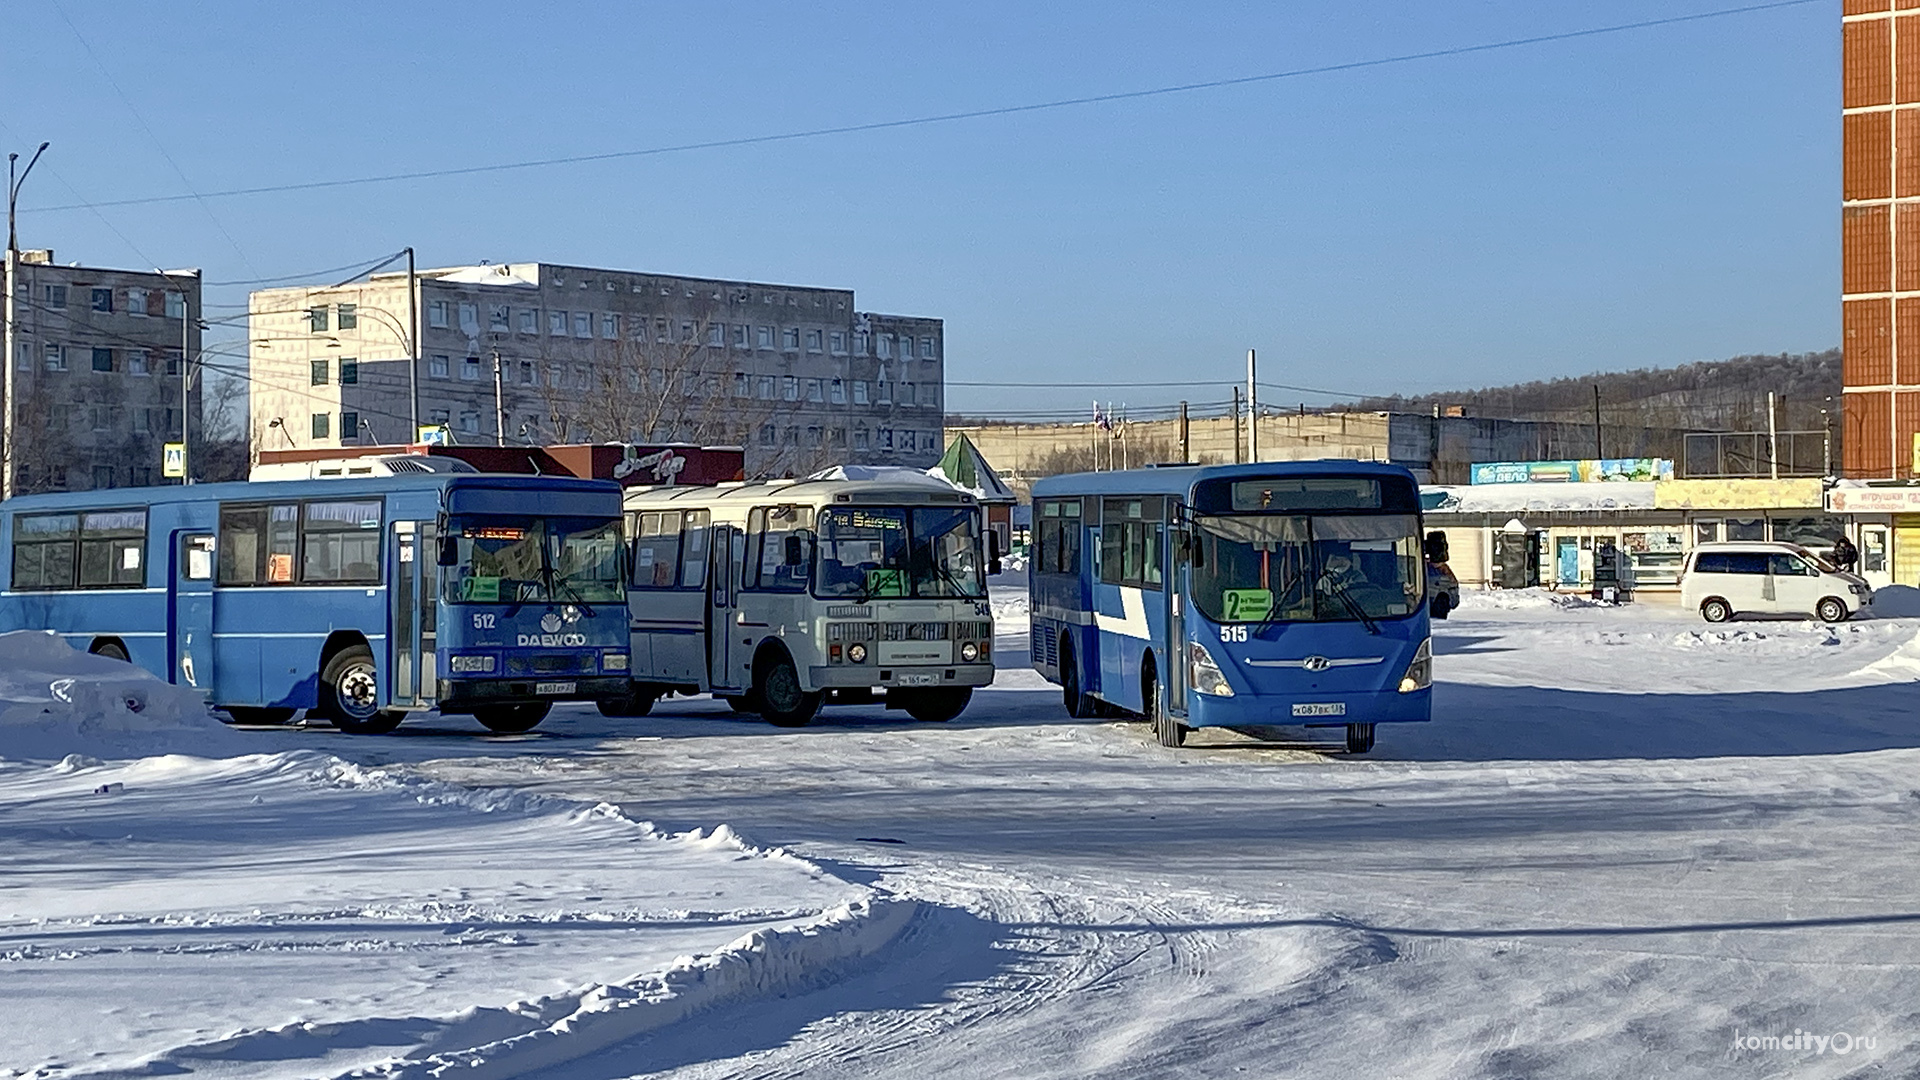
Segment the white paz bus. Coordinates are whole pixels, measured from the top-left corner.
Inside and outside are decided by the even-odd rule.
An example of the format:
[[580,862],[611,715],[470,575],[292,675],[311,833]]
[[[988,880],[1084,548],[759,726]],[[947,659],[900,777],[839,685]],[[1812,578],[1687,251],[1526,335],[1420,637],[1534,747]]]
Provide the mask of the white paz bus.
[[883,704],[925,721],[946,721],[962,713],[975,689],[993,681],[993,625],[985,581],[1000,553],[973,495],[909,470],[888,470],[881,479],[817,479],[633,489],[625,495],[630,555],[631,693],[599,705],[606,715],[644,715],[661,695],[708,693],[779,726],[803,726],[826,704]]

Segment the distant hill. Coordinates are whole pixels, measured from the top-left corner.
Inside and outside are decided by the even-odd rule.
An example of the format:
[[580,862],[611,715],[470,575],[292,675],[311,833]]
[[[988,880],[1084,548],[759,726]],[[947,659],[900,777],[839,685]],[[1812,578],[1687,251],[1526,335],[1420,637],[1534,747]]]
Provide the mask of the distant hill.
[[[1837,409],[1841,388],[1841,352],[1838,348],[1814,353],[1740,356],[1724,360],[1696,362],[1669,368],[1645,368],[1485,388],[1409,396],[1365,397],[1354,406],[1357,410],[1430,412],[1434,407],[1463,406],[1468,415],[1591,423],[1593,417],[1595,385],[1599,387],[1603,423],[1708,431],[1765,431],[1767,423],[1767,392],[1777,394],[1777,425],[1780,430],[1822,431],[1822,409]],[[1832,427],[1837,440],[1840,427],[1837,414]]]

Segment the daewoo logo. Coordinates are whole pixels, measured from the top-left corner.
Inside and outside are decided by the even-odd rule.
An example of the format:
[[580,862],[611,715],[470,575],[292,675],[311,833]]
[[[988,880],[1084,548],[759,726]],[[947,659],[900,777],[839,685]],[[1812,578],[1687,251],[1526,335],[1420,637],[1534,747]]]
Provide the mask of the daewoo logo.
[[524,647],[563,647],[582,646],[587,644],[587,637],[582,634],[564,634],[547,633],[543,634],[518,634],[517,645]]
[[542,630],[549,635],[555,633],[560,629],[562,622],[559,615],[551,611],[542,616],[540,623]]
[[1315,655],[1304,658],[1301,662],[1301,666],[1306,670],[1312,672],[1320,672],[1328,669],[1333,665],[1327,657]]

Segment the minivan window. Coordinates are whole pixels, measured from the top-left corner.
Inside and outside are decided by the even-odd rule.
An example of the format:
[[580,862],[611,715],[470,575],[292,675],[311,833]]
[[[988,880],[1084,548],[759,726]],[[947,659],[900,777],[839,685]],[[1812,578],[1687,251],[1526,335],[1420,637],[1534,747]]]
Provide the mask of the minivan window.
[[1797,556],[1786,554],[1774,554],[1769,556],[1770,572],[1776,576],[1816,576],[1819,572]]
[[1768,571],[1768,556],[1763,553],[1725,552],[1705,552],[1696,557],[1695,571],[1701,573],[1765,575]]

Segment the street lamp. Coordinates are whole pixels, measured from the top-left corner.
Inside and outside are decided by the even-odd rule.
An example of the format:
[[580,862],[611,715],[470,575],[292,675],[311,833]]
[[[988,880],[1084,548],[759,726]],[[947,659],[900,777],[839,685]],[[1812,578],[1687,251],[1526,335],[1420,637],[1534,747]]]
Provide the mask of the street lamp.
[[4,413],[0,415],[0,499],[11,498],[14,493],[15,459],[15,419],[17,351],[16,332],[16,278],[18,259],[17,236],[17,200],[20,189],[33,167],[51,143],[43,141],[31,157],[27,166],[16,178],[14,171],[19,155],[9,152],[8,213],[8,235],[4,267],[4,378],[0,380],[0,388],[4,397]]

